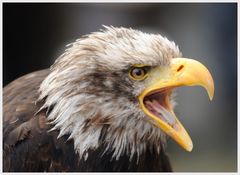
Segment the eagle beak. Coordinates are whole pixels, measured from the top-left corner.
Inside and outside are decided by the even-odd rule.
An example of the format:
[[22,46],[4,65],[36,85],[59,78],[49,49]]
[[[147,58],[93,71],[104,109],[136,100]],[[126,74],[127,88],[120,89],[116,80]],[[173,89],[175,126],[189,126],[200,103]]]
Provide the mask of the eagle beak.
[[214,83],[211,75],[208,70],[204,65],[197,61],[192,59],[180,58],[175,58],[171,60],[170,65],[164,67],[160,66],[150,71],[147,79],[145,80],[146,84],[145,88],[142,92],[138,98],[139,98],[140,105],[145,114],[149,117],[151,122],[162,130],[167,134],[186,150],[190,152],[193,147],[192,141],[190,137],[184,128],[175,115],[172,108],[170,101],[170,97],[171,90],[177,87],[182,86],[194,86],[198,85],[204,87],[206,90],[211,101],[214,94]]

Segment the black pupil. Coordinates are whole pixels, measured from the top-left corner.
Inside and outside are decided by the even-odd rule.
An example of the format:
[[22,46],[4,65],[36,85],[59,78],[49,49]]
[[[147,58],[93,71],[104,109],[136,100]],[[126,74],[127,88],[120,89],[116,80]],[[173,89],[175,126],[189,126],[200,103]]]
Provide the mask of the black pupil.
[[144,73],[142,69],[138,68],[136,68],[133,70],[133,74],[137,76],[140,76],[144,74],[142,73]]

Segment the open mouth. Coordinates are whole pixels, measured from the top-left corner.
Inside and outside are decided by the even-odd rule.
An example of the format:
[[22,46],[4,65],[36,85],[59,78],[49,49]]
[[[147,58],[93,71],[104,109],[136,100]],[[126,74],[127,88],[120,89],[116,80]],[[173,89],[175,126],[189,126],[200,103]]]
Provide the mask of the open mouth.
[[146,117],[149,117],[149,121],[164,132],[174,140],[185,149],[188,151],[191,151],[193,147],[192,141],[190,137],[185,129],[174,113],[173,108],[170,97],[173,89],[183,86],[201,86],[206,89],[210,99],[212,99],[214,94],[214,83],[211,75],[207,68],[202,64],[195,60],[183,58],[175,58],[171,60],[169,65],[164,67],[160,66],[153,69],[148,73],[147,81],[145,83],[146,88],[142,91],[138,97],[139,103],[142,110],[146,115]]
[[175,128],[176,120],[175,116],[172,113],[172,107],[170,103],[170,101],[171,89],[162,89],[155,91],[151,92],[144,97],[143,102],[144,105],[147,110],[153,115],[160,119],[173,128]]

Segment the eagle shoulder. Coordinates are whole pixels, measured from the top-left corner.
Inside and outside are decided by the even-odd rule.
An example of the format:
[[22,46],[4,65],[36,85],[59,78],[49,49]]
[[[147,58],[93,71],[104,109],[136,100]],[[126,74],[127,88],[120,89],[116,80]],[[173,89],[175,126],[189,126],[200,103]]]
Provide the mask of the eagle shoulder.
[[[70,140],[66,145],[66,138],[57,139],[58,131],[48,132],[51,126],[47,124],[46,117],[46,111],[42,111],[38,112],[42,104],[36,103],[39,95],[38,89],[41,83],[49,73],[49,70],[43,70],[31,73],[17,79],[3,88],[3,158],[4,162],[3,167],[4,171],[66,171],[73,168],[68,164],[64,164],[64,162],[68,162],[74,165],[73,160],[74,152],[73,145]],[[65,158],[70,157],[72,160],[66,161]],[[70,156],[63,156],[69,154]]]
[[5,141],[9,140],[8,136],[9,137],[13,137],[15,134],[15,141],[11,140],[12,143],[27,136],[30,128],[35,124],[33,118],[34,114],[39,110],[39,106],[35,104],[38,97],[38,89],[40,85],[44,78],[48,75],[49,71],[47,70],[42,70],[40,71],[34,72],[23,76],[17,79],[9,84],[3,88],[3,136]]

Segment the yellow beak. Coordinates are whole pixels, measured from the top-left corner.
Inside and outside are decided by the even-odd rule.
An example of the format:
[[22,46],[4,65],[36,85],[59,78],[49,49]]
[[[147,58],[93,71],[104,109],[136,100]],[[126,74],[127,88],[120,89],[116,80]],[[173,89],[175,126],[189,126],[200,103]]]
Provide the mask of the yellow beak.
[[171,104],[170,104],[168,95],[164,95],[165,107],[169,112],[174,119],[174,122],[171,124],[159,117],[149,110],[146,106],[145,99],[153,94],[158,93],[165,93],[169,91],[174,88],[181,86],[193,86],[198,85],[204,87],[206,90],[210,99],[212,100],[214,93],[214,85],[212,77],[208,70],[204,65],[197,61],[192,59],[180,58],[175,58],[171,60],[170,65],[164,67],[162,66],[155,68],[149,73],[148,78],[144,81],[146,81],[146,87],[140,95],[139,98],[140,105],[145,114],[150,117],[153,124],[160,128],[186,150],[191,151],[193,147],[192,141],[190,137],[184,128],[175,115],[172,108]]

